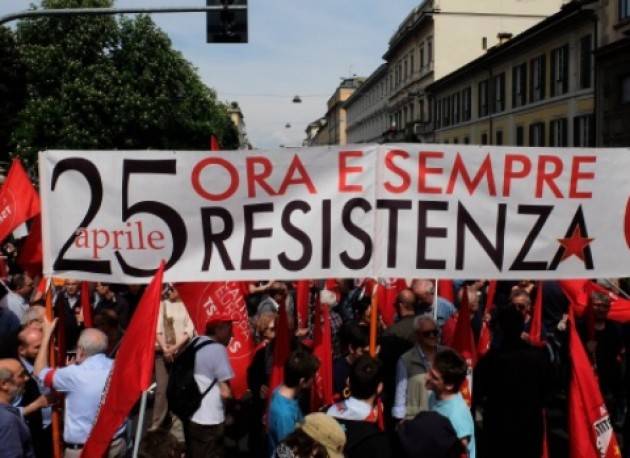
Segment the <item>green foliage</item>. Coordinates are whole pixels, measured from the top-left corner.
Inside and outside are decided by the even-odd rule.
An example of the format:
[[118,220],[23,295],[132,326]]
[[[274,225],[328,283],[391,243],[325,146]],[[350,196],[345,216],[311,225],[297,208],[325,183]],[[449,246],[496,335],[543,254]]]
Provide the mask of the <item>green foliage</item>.
[[25,95],[24,69],[21,63],[14,34],[10,29],[4,27],[0,27],[0,160],[7,161],[10,148],[10,139],[11,133],[15,130],[17,122],[17,115],[22,107]]
[[[208,149],[210,134],[218,135],[224,148],[236,148],[238,144],[236,131],[227,114],[227,108],[216,100],[216,94],[202,83],[195,69],[172,47],[168,36],[158,29],[148,16],[141,15],[131,19],[106,16],[99,17],[41,18],[20,21],[17,30],[17,44],[25,70],[27,96],[11,138],[18,152],[32,158],[37,150],[47,149]],[[110,7],[111,0],[43,0],[42,7]]]

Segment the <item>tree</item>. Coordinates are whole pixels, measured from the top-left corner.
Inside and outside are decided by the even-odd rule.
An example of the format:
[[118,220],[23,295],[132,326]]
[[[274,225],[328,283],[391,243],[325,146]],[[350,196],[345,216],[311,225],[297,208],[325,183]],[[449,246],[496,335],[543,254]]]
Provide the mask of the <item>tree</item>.
[[[32,158],[35,151],[48,148],[70,149],[207,149],[210,135],[215,133],[227,149],[239,146],[227,140],[233,137],[234,126],[230,123],[226,107],[217,101],[215,93],[202,83],[196,71],[171,45],[169,38],[159,30],[148,16],[140,15],[133,19],[118,20],[111,16],[91,17],[54,17],[23,20],[17,25],[18,45],[26,71],[27,97],[24,107],[20,112],[12,139],[19,152]],[[73,7],[112,7],[112,0],[44,0],[41,5],[46,8]]]
[[22,107],[25,95],[24,69],[21,63],[14,34],[11,30],[5,27],[0,27],[0,160],[4,161],[8,160],[8,153],[11,149],[10,137],[17,123],[17,115]]

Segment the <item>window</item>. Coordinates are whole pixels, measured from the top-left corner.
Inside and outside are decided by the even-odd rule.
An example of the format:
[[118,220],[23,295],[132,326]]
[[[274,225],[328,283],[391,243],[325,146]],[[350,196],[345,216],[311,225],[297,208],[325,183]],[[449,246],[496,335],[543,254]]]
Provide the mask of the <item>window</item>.
[[496,133],[496,140],[495,144],[501,146],[499,145],[503,145],[503,131],[499,130]]
[[471,88],[470,87],[463,89],[462,96],[462,121],[469,121],[471,118]]
[[542,122],[538,123],[530,124],[529,141],[530,146],[535,147],[541,147],[545,146],[545,124]]
[[587,35],[580,40],[580,89],[585,89],[591,87],[592,59],[592,35]]
[[453,95],[454,109],[453,121],[455,124],[460,122],[461,118],[461,99],[460,94],[458,91],[457,93]]
[[505,73],[503,73],[494,77],[493,86],[494,97],[493,98],[493,113],[497,113],[501,112],[505,110]]
[[423,70],[425,63],[425,58],[424,60],[425,55],[424,48],[424,43],[420,45],[420,69]]
[[408,61],[406,58],[404,61],[404,79],[405,81],[408,77]]
[[415,51],[411,53],[410,60],[410,73],[412,76],[415,71],[415,55],[414,57]]
[[524,138],[524,130],[523,126],[517,126],[516,129],[516,145],[519,146],[524,146],[525,143]]
[[555,96],[565,94],[568,92],[568,68],[569,48],[567,44],[565,46],[552,50],[551,55],[550,96]]
[[595,146],[594,123],[594,118],[592,114],[585,115],[574,117],[574,146],[579,147],[591,147]]
[[441,128],[442,126],[442,122],[441,109],[442,107],[441,100],[436,100],[435,103],[436,112],[435,115],[436,128]]
[[433,60],[433,59],[432,38],[428,38],[427,41],[427,64],[430,66]]
[[419,121],[423,122],[425,119],[424,108],[425,104],[424,100],[420,100],[419,103]]
[[623,104],[630,103],[630,75],[627,75],[621,78],[621,103]]
[[467,135],[465,138],[464,136],[464,144],[468,144],[470,143],[470,139]]
[[545,97],[545,80],[546,56],[542,55],[530,61],[530,102],[535,102],[543,100]]
[[630,19],[630,0],[618,0],[619,2],[619,15],[620,21],[623,20]]
[[551,121],[549,127],[549,146],[554,147],[564,147],[568,146],[567,133],[567,120],[568,119],[564,118]]
[[481,144],[483,145],[487,145],[488,143],[488,134],[486,133],[482,133],[481,138]]
[[456,136],[453,140],[454,145],[455,144],[458,144],[459,142],[458,143],[458,139]]
[[523,62],[523,64],[513,67],[512,78],[512,104],[513,108],[519,107],[525,105],[527,102],[527,64]]
[[488,115],[488,79],[479,83],[478,89],[479,89],[478,93],[479,105],[479,118],[484,117]]

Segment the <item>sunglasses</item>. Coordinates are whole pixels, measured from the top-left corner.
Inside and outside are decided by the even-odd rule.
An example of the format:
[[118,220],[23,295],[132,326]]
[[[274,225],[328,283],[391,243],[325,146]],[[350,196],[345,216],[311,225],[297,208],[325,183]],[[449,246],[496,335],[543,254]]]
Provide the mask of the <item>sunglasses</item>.
[[421,332],[421,335],[425,337],[438,337],[439,333],[440,332],[436,329],[431,329],[433,330],[428,330]]

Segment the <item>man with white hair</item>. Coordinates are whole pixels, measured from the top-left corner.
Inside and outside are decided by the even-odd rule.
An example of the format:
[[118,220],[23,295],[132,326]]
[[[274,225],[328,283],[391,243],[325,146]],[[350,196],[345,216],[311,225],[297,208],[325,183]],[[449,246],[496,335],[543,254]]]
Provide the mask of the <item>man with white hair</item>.
[[415,318],[414,326],[416,333],[416,344],[408,351],[402,355],[398,361],[396,372],[396,385],[394,405],[392,409],[392,416],[399,420],[414,418],[419,412],[428,410],[429,393],[426,387],[426,378],[432,366],[434,355],[444,347],[438,346],[439,331],[436,321],[428,315],[422,315]]
[[12,406],[12,403],[20,396],[28,377],[27,373],[18,361],[14,359],[0,359],[0,442],[2,449],[1,456],[31,458],[35,457],[32,445],[32,440],[31,435],[18,409]]
[[[99,330],[92,328],[85,329],[80,335],[77,345],[77,354],[75,363],[65,367],[54,369],[46,367],[46,362],[49,349],[49,344],[56,322],[43,321],[43,339],[34,366],[34,373],[43,382],[44,386],[54,389],[65,394],[65,411],[64,426],[65,458],[78,458],[81,454],[83,447],[89,436],[97,416],[100,403],[107,381],[114,362],[104,354],[109,346],[107,336]],[[124,424],[114,436],[107,456],[111,458],[125,456]]]

